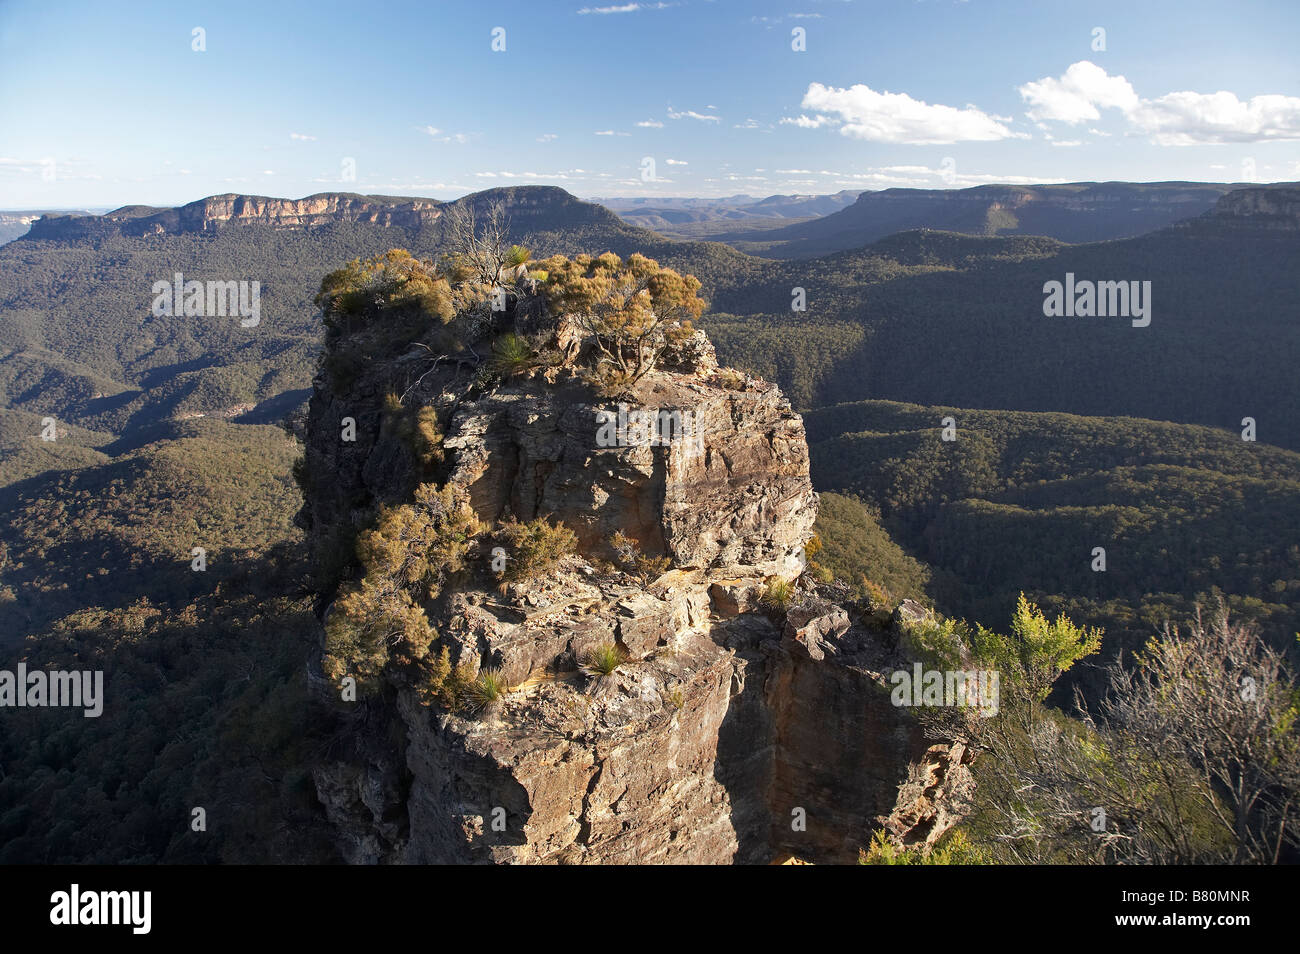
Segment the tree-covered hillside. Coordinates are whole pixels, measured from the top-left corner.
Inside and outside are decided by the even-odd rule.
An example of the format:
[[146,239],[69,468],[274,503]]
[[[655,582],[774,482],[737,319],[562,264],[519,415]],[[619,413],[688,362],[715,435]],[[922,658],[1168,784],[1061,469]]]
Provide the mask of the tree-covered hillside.
[[[209,232],[129,236],[114,228],[64,239],[24,238],[0,248],[0,405],[119,435],[178,416],[219,413],[268,402],[283,415],[277,397],[309,388],[320,341],[313,296],[323,276],[341,262],[401,247],[423,256],[438,256],[445,238],[437,224],[413,230],[350,222],[307,229],[282,229],[263,224],[231,226]],[[461,201],[474,205],[499,196],[515,202],[510,211],[513,236],[540,255],[612,251],[624,256],[639,251],[693,272],[705,282],[706,291],[761,268],[761,263],[716,243],[675,243],[623,223],[611,211],[574,200],[559,190],[496,190]],[[188,281],[260,281],[261,314],[258,325],[244,328],[237,317],[154,316],[151,309],[155,281],[171,282],[178,272]]]
[[[1006,616],[1021,590],[1042,605],[1107,629],[1107,649],[1137,646],[1167,619],[1188,619],[1197,601],[1209,604],[1220,591],[1238,616],[1259,622],[1275,646],[1290,647],[1300,626],[1300,455],[1209,428],[1121,418],[1091,418],[1055,413],[987,411],[869,401],[814,410],[806,414],[815,487],[856,494],[881,509],[884,524],[914,557],[933,567],[932,595],[945,612],[991,623]],[[1105,571],[1093,571],[1097,546],[1105,549]],[[951,418],[953,440],[944,440],[945,418]]]
[[[199,420],[174,424],[147,446],[112,457],[58,440],[50,444],[29,438],[22,442],[24,470],[32,470],[42,458],[50,469],[0,488],[0,506],[8,516],[0,529],[0,644],[9,644],[84,606],[118,609],[141,597],[162,604],[176,604],[212,590],[221,581],[247,572],[248,561],[295,537],[291,521],[300,502],[289,472],[298,448],[280,428]],[[205,550],[206,571],[191,570],[196,546]]]
[[[1261,441],[1300,449],[1300,392],[1292,384],[1300,353],[1300,326],[1292,318],[1300,292],[1300,230],[1243,230],[1207,220],[1126,241],[1073,247],[1037,238],[980,239],[946,233],[912,232],[892,237],[864,250],[766,268],[759,280],[732,285],[713,296],[716,328],[705,318],[723,359],[743,363],[754,351],[754,334],[763,336],[763,369],[791,388],[804,407],[867,399],[1151,418],[1239,429],[1243,417],[1255,418]],[[1048,318],[1043,313],[1045,282],[1064,282],[1068,272],[1080,280],[1151,281],[1151,322],[1136,328],[1128,318]],[[807,312],[790,311],[794,288],[805,289]],[[828,334],[838,347],[827,353]]]

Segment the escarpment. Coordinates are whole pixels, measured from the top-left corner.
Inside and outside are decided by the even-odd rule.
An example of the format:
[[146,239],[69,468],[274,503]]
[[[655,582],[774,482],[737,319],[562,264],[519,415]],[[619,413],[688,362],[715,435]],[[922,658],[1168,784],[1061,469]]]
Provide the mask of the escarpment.
[[[340,721],[336,739],[314,768],[314,780],[344,857],[354,863],[767,863],[793,858],[822,863],[851,862],[884,820],[901,840],[933,840],[958,817],[968,778],[961,752],[937,751],[908,710],[891,705],[887,679],[897,651],[893,632],[832,601],[802,571],[816,513],[803,422],[774,385],[719,367],[706,337],[681,325],[665,338],[652,370],[605,388],[589,373],[593,351],[565,315],[536,317],[522,285],[504,309],[448,345],[448,321],[393,321],[398,340],[357,342],[333,333],[310,404],[301,476],[306,502],[300,516],[315,553],[323,641],[310,673],[319,696]],[[389,602],[400,589],[401,622],[381,627],[382,647],[347,657],[339,647],[340,618],[365,632],[354,605],[381,589]],[[373,552],[407,552],[414,537],[442,555],[396,590],[374,582]],[[413,500],[426,502],[427,523],[397,519]],[[362,364],[336,359],[350,347],[372,356]],[[381,650],[385,660],[376,679],[360,677]],[[383,308],[360,325],[383,328]]]
[[441,203],[431,199],[406,199],[338,193],[322,193],[297,200],[233,194],[213,195],[175,208],[128,206],[100,215],[46,215],[33,223],[30,236],[39,239],[74,239],[118,232],[131,236],[162,234],[209,233],[231,226],[264,225],[282,229],[301,229],[348,222],[415,229],[434,223],[441,214]]
[[[448,202],[427,198],[328,192],[295,199],[231,193],[209,196],[177,207],[125,206],[103,214],[39,212],[23,216],[22,224],[30,223],[29,238],[41,240],[68,241],[101,238],[117,234],[134,237],[158,235],[211,234],[234,228],[260,226],[277,230],[306,230],[346,224],[360,224],[417,231],[439,226],[447,210],[476,201],[472,198]],[[530,186],[492,189],[488,193],[509,202],[512,222],[519,228],[579,227],[617,223],[617,216],[603,207],[579,200],[555,186]]]
[[[1254,230],[1295,231],[1300,228],[1300,190],[1289,184],[1239,189],[1222,196],[1211,211],[1201,218],[1222,227],[1234,227]],[[1188,225],[1203,225],[1204,221],[1196,221]]]

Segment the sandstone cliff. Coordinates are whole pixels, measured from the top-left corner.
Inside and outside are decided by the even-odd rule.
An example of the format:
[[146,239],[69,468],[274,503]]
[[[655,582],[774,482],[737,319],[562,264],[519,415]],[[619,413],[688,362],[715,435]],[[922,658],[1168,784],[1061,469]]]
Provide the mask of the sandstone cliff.
[[[961,758],[933,748],[908,710],[891,705],[885,675],[896,667],[894,635],[804,584],[785,618],[760,613],[755,603],[767,580],[799,578],[816,511],[802,421],[774,385],[719,370],[707,340],[699,332],[617,402],[601,399],[566,366],[542,368],[484,389],[469,363],[433,359],[419,347],[339,388],[321,373],[310,406],[305,467],[309,497],[300,518],[318,551],[328,550],[339,529],[364,525],[380,503],[400,502],[427,472],[418,455],[384,420],[384,394],[399,391],[407,407],[433,409],[442,432],[442,478],[466,493],[479,519],[552,517],[574,530],[579,548],[542,579],[500,587],[486,569],[488,554],[426,609],[454,663],[471,673],[490,667],[512,688],[500,703],[474,716],[432,706],[410,685],[392,684],[380,699],[342,707],[318,670],[313,677],[322,697],[344,711],[338,742],[315,769],[316,786],[347,860],[357,863],[767,863],[792,857],[820,863],[851,862],[885,817],[904,841],[933,840],[957,817],[970,778]],[[617,403],[678,414],[690,424],[686,441],[605,446],[596,440],[600,410],[616,413]],[[610,538],[618,531],[671,568],[638,576],[608,563]],[[586,649],[613,642],[630,658],[610,675],[593,679],[578,668]],[[347,418],[355,420],[356,441],[339,440]]]
[[230,226],[257,224],[278,228],[297,229],[347,222],[371,223],[384,226],[416,228],[435,222],[440,214],[440,201],[421,198],[409,199],[339,193],[323,193],[296,200],[233,194],[211,196],[174,208],[127,206],[99,216],[45,215],[33,223],[28,236],[37,239],[69,239],[114,232],[135,236],[168,233],[209,232]]
[[118,233],[130,236],[213,232],[232,227],[256,225],[293,230],[347,223],[358,223],[415,230],[437,224],[446,206],[461,203],[483,203],[497,199],[509,204],[513,224],[521,230],[532,228],[552,229],[597,224],[618,224],[617,216],[602,207],[576,199],[560,188],[545,186],[496,188],[448,203],[430,198],[365,195],[350,193],[321,193],[300,199],[234,194],[213,195],[178,207],[127,206],[102,214],[33,213],[28,238],[50,240],[76,240]]
[[1292,187],[1272,186],[1273,187],[1243,188],[1224,195],[1204,218],[1220,226],[1236,226],[1252,229],[1295,231],[1300,228],[1300,189]]

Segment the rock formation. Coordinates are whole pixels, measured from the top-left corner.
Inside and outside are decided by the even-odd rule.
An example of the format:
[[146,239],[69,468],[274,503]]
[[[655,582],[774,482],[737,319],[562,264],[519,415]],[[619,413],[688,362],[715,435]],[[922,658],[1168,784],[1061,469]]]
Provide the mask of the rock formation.
[[296,200],[233,194],[215,195],[174,208],[127,206],[99,216],[47,215],[36,221],[29,233],[30,237],[59,239],[117,231],[127,235],[171,234],[214,231],[228,226],[258,224],[281,228],[298,229],[344,222],[362,222],[394,227],[416,228],[437,221],[442,203],[430,199],[405,199],[338,193],[323,193]]
[[[360,223],[415,230],[436,224],[448,204],[432,198],[377,196],[348,193],[321,193],[300,199],[233,194],[213,195],[175,208],[127,206],[102,214],[31,213],[30,239],[73,240],[118,233],[130,236],[213,232],[231,227],[259,225],[277,229],[305,229],[345,223]],[[617,216],[602,207],[578,200],[560,188],[544,186],[493,189],[458,202],[489,202],[498,197],[509,204],[513,223],[524,230],[535,223],[543,228],[618,223]]]
[[[384,421],[384,393],[402,392],[404,406],[434,409],[442,432],[445,482],[464,491],[481,521],[551,517],[574,531],[579,549],[541,579],[498,586],[481,551],[471,571],[425,608],[454,664],[471,674],[490,667],[511,687],[500,702],[477,714],[439,709],[408,685],[392,684],[380,699],[346,706],[340,740],[315,768],[315,782],[346,859],[355,863],[766,863],[794,858],[821,863],[853,862],[883,817],[902,840],[936,839],[959,813],[936,796],[965,772],[960,757],[939,784],[932,777],[939,759],[909,711],[891,705],[887,681],[897,643],[891,630],[821,596],[805,580],[784,617],[762,613],[756,602],[772,578],[798,579],[816,511],[802,421],[774,385],[719,370],[707,339],[699,332],[619,400],[603,400],[566,365],[539,368],[484,389],[465,364],[433,359],[419,347],[339,389],[322,372],[310,405],[305,467],[309,492],[300,520],[320,552],[341,528],[363,526],[379,504],[401,502],[423,473],[420,458]],[[619,404],[688,422],[681,440],[597,441],[601,421],[618,420]],[[608,543],[617,531],[671,568],[640,574],[614,568]],[[629,660],[607,676],[589,676],[578,665],[590,648],[616,643]],[[315,672],[320,695],[340,708],[337,691]],[[356,441],[339,440],[346,417],[356,421]]]
[[1294,231],[1300,228],[1300,189],[1279,185],[1270,187],[1244,188],[1225,194],[1203,218],[1221,226],[1225,225],[1256,230],[1271,230]]

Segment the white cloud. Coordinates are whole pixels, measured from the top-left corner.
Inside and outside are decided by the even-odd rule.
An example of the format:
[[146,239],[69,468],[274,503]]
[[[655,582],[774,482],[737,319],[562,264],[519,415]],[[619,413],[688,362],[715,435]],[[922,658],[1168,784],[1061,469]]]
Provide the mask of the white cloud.
[[913,165],[899,165],[869,168],[863,171],[847,172],[822,169],[816,172],[799,169],[775,171],[784,174],[818,175],[825,178],[816,185],[820,189],[830,185],[861,187],[961,188],[987,184],[1001,184],[1022,185],[1059,183],[1070,180],[1016,175],[998,175],[974,173],[962,173],[947,169]]
[[[1276,94],[1258,95],[1244,101],[1228,90],[1209,93],[1174,91],[1152,99],[1140,98],[1124,76],[1109,76],[1105,70],[1088,61],[1074,62],[1060,78],[1046,78],[1020,86],[1019,91],[1029,106],[1026,114],[1032,119],[1074,123],[1100,118],[1099,108],[1117,108],[1135,131],[1148,135],[1155,144],[1179,146],[1186,145],[1300,140],[1300,98]],[[1089,129],[1097,135],[1107,134]]]
[[742,123],[738,124],[734,124],[732,128],[741,129],[753,129],[760,128],[761,124],[756,120],[752,118],[748,118]]
[[294,132],[290,132],[289,137],[294,140],[305,141],[316,141],[317,137],[309,135]]
[[[477,188],[479,184],[432,182],[425,180],[410,182],[402,182],[396,179],[392,179],[382,182],[367,180],[366,188],[382,189],[385,194],[395,194],[401,192],[413,192],[424,195],[428,195],[434,192],[442,192],[451,191],[463,194],[472,191],[471,185]],[[337,186],[339,181],[336,175],[317,177],[311,181]]]
[[557,134],[548,133],[538,137],[536,141],[543,143],[553,141],[558,138]]
[[493,179],[497,178],[521,180],[532,182],[544,180],[567,181],[584,181],[587,176],[585,170],[579,169],[571,169],[560,172],[550,173],[541,173],[533,171],[526,171],[522,173],[516,173],[508,171],[486,171],[473,173],[476,177]]
[[447,134],[444,135],[441,129],[428,125],[416,127],[437,141],[447,143],[466,144],[470,139],[470,135],[462,132]]
[[702,121],[719,122],[721,117],[703,114],[692,110],[681,111],[679,112],[669,108],[668,113],[668,117],[675,120],[685,118],[689,118]]
[[800,106],[817,114],[813,117],[801,116],[789,122],[807,128],[826,125],[837,126],[843,136],[870,141],[909,144],[944,144],[965,141],[988,141],[1019,137],[1002,123],[971,104],[961,108],[923,102],[903,93],[878,92],[863,84],[857,84],[846,89],[811,83]]
[[686,161],[678,160],[670,158],[665,160],[667,165],[676,166],[684,166],[689,163]]
[[660,10],[679,5],[675,3],[664,2],[650,3],[643,3],[633,2],[628,4],[599,7],[585,7],[576,11],[577,15],[603,15],[629,13],[647,10]]
[[1128,118],[1159,145],[1186,145],[1202,143],[1241,143],[1300,139],[1300,98],[1274,94],[1256,96],[1244,102],[1231,92],[1221,91],[1211,94],[1182,91],[1172,92],[1153,100],[1143,100]]
[[1051,120],[1072,123],[1100,119],[1098,107],[1119,109],[1126,112],[1137,106],[1139,98],[1130,83],[1122,76],[1109,76],[1105,70],[1088,61],[1079,61],[1069,66],[1060,78],[1048,77],[1019,86],[1020,95],[1030,105],[1026,115],[1035,120]]
[[663,128],[664,124],[662,122],[654,120],[646,120],[635,123],[638,127],[647,128]]
[[1057,184],[1072,181],[1068,179],[1014,175],[971,174],[965,175],[957,174],[952,177],[951,186],[962,187],[989,184],[1027,185],[1044,184]]
[[822,116],[810,117],[805,115],[801,115],[793,118],[783,118],[780,120],[781,124],[788,124],[797,126],[801,128],[816,128],[833,124],[834,120],[828,116]]
[[598,136],[629,136],[630,133],[612,130],[602,130],[593,133]]
[[751,22],[765,24],[769,29],[773,26],[783,23],[785,19],[824,19],[823,15],[818,13],[788,13],[784,17],[754,16],[751,17]]

